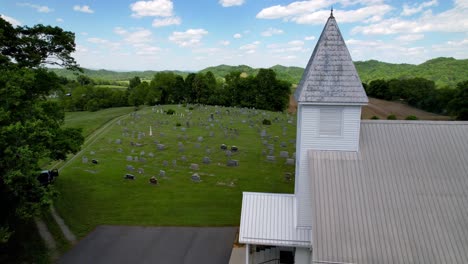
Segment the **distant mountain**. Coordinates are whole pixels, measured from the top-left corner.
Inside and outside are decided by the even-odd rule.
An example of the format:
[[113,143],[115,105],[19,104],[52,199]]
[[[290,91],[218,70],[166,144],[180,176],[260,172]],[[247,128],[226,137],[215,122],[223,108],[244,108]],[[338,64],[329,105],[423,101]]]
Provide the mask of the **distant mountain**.
[[468,59],[460,60],[449,58],[440,57],[438,58],[432,59],[418,65],[406,64],[394,64],[381,62],[373,60],[367,61],[361,61],[355,62],[356,67],[362,81],[367,82],[377,79],[407,78],[420,77],[434,81],[437,87],[449,86],[454,87],[459,82],[468,80]]
[[[367,83],[373,80],[380,79],[406,78],[421,77],[434,81],[438,87],[449,86],[453,87],[460,81],[468,80],[468,59],[461,60],[441,57],[429,60],[419,65],[407,64],[395,64],[382,62],[374,60],[354,62],[362,81]],[[95,70],[85,69],[84,74],[94,79],[106,80],[113,81],[128,80],[134,76],[138,76],[143,79],[151,79],[157,71],[140,71],[122,72],[103,70]],[[218,78],[222,78],[232,71],[237,71],[245,73],[248,75],[256,75],[259,69],[244,65],[233,66],[223,65],[209,67],[199,71],[205,73],[210,71]],[[278,65],[271,67],[276,73],[278,78],[296,84],[300,82],[304,69],[300,67],[289,67]],[[60,76],[64,76],[68,78],[75,78],[72,72],[61,69],[49,69],[55,72]],[[176,71],[170,71],[185,77],[190,72]]]

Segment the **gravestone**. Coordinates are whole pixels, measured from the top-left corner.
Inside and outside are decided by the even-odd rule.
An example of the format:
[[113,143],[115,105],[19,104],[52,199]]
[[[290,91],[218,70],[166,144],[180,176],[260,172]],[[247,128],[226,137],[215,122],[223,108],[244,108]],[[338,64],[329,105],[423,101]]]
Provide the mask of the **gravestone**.
[[211,154],[211,149],[210,148],[206,148],[205,152],[207,153],[205,154],[209,154],[207,155]]
[[140,156],[144,156],[145,155],[145,151],[141,151],[140,154]]
[[146,163],[146,159],[144,157],[140,157],[139,160],[140,162],[145,163]]
[[157,149],[161,151],[165,149],[165,145],[163,144],[157,144]]
[[273,156],[269,155],[268,157],[267,155],[267,161],[269,161],[274,162],[276,160],[275,156]]
[[264,128],[261,132],[260,136],[263,137],[265,137],[267,134],[265,129]]
[[122,143],[121,139],[116,139],[115,142],[117,144],[121,144]]
[[226,154],[227,157],[231,157],[232,156],[232,152],[230,150],[226,150],[225,154]]
[[138,168],[138,172],[139,174],[143,174],[144,173],[144,169],[142,168]]
[[175,167],[177,166],[177,160],[172,160],[172,166]]
[[201,136],[200,136],[196,139],[200,142],[204,141],[203,140],[203,137]]
[[195,148],[197,148],[197,149],[201,147],[201,144],[199,143],[195,143]]
[[147,155],[152,158],[154,157],[154,154],[151,152]]
[[135,143],[135,146],[137,147],[141,147],[144,145],[141,143]]
[[262,150],[262,154],[264,157],[267,153],[267,151],[266,150]]
[[82,159],[82,163],[88,163],[88,158],[85,156],[83,156]]
[[90,151],[90,155],[95,155],[95,152],[94,151]]
[[203,159],[203,163],[206,164],[210,164],[211,162],[210,158],[208,157],[204,157]]
[[166,167],[167,165],[168,167],[168,163],[169,164],[167,160],[164,160],[162,164],[162,165]]
[[139,159],[139,157],[138,156],[134,156],[133,160],[136,161],[140,160]]
[[210,137],[214,137],[214,135],[215,135],[213,131],[210,131],[209,135]]
[[122,148],[118,148],[117,151],[118,153],[122,153],[123,152]]
[[181,131],[184,132],[186,132],[186,128],[185,127],[181,127]]
[[159,176],[161,177],[165,177],[166,175],[166,171],[162,170],[159,171]]
[[284,179],[287,181],[291,181],[292,179],[292,174],[288,172],[286,174],[285,172]]
[[181,158],[181,161],[186,162],[187,160],[186,156],[181,156],[180,160]]
[[200,182],[201,180],[200,176],[196,173],[195,173],[191,176],[191,180],[194,182]]
[[274,145],[272,144],[268,144],[267,147],[268,150],[274,150]]
[[132,161],[133,159],[133,157],[131,156],[127,156],[126,159],[128,161]]
[[283,158],[289,158],[289,154],[288,151],[280,151],[280,157]]
[[198,170],[199,169],[199,165],[194,163],[193,162],[190,166],[190,169],[193,170]]
[[134,167],[131,165],[126,165],[126,170],[130,171],[134,171]]
[[227,162],[227,166],[232,167],[237,167],[239,163],[238,164],[238,160],[228,160]]
[[295,165],[295,159],[289,158],[286,160],[286,165]]
[[281,142],[280,145],[282,148],[288,147],[287,146],[286,142]]

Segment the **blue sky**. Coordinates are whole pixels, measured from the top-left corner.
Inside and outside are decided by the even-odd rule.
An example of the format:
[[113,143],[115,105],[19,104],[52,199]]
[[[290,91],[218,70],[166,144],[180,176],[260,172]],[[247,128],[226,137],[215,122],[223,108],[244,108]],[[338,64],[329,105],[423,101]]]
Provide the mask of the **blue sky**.
[[39,23],[61,27],[76,34],[77,49],[74,56],[82,67],[97,69],[126,70],[197,70],[221,64],[235,65],[244,64],[254,67],[268,67],[278,64],[305,67],[333,5],[335,17],[354,60],[380,60],[385,62],[418,64],[432,58],[441,56],[468,59],[468,0],[389,1],[385,0],[314,0],[310,1],[264,0],[150,0],[146,1],[124,0],[105,1],[101,0],[23,0],[0,0],[0,15],[14,25],[33,25]]

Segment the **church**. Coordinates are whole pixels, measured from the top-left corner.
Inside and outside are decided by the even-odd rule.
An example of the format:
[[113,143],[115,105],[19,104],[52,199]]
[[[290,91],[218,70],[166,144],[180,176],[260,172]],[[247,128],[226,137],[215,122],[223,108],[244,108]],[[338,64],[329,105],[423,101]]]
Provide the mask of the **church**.
[[295,189],[293,194],[243,192],[239,242],[246,245],[246,264],[273,263],[361,263],[468,263],[468,122],[436,121],[413,121],[361,120],[361,108],[368,103],[368,99],[332,11],[317,43],[295,93],[295,98],[298,104],[297,120]]

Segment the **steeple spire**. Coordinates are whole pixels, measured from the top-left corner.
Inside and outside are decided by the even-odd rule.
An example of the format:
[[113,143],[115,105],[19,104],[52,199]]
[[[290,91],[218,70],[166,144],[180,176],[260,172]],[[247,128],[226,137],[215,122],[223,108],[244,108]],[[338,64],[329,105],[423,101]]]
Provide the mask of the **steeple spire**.
[[330,18],[334,18],[333,13],[333,6],[331,6],[331,11]]

